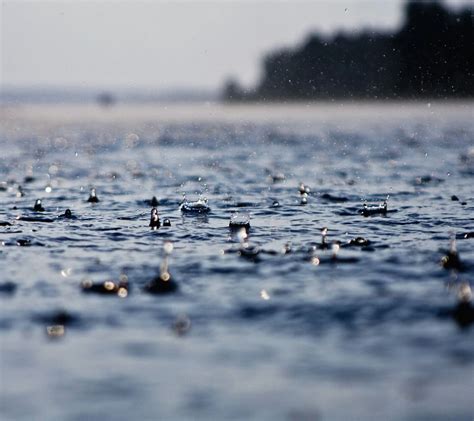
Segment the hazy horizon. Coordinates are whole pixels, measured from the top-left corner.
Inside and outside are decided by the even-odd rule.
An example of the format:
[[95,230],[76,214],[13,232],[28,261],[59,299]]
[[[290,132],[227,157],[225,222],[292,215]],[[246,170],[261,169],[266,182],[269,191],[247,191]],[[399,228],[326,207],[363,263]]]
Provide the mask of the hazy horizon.
[[[260,77],[261,60],[264,54],[276,48],[300,44],[310,33],[317,32],[328,35],[340,31],[359,31],[365,29],[390,30],[399,27],[404,0],[383,1],[330,1],[288,3],[272,1],[246,2],[137,2],[81,2],[3,1],[2,6],[2,32],[1,82],[3,88],[30,89],[36,88],[135,91],[151,90],[153,94],[180,91],[217,92],[228,77],[235,77],[246,86],[254,85]],[[467,1],[453,0],[443,2],[453,5],[467,4]]]

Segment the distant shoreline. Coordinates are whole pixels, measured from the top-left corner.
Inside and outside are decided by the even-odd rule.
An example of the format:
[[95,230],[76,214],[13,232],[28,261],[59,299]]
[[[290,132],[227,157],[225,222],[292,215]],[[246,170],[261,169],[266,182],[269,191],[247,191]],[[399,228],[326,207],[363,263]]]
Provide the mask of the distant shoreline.
[[474,98],[474,35],[472,17],[473,9],[468,7],[453,11],[438,1],[426,2],[407,0],[404,9],[404,22],[398,30],[393,32],[378,32],[367,29],[354,34],[341,32],[329,37],[316,33],[311,34],[300,44],[292,48],[277,49],[269,52],[262,61],[262,76],[257,85],[249,89],[242,87],[236,79],[230,78],[222,89],[221,99],[230,102],[265,101],[344,99],[366,100],[418,99],[429,101],[437,99]]
[[411,103],[415,104],[440,103],[449,104],[474,103],[474,96],[454,97],[448,97],[444,98],[436,97],[417,97],[395,98],[349,98],[347,97],[311,99],[247,99],[235,101],[229,101],[217,98],[209,99],[149,99],[145,100],[135,99],[129,99],[117,100],[112,104],[105,106],[101,105],[98,101],[88,99],[66,98],[58,100],[24,99],[15,99],[3,100],[0,95],[0,108],[31,106],[96,106],[100,108],[111,108],[123,106],[174,106],[199,105],[206,106],[210,105],[229,106],[250,106],[255,105],[259,106],[300,105],[307,105],[330,104],[336,105],[353,104],[370,104],[374,103],[383,104],[406,104]]
[[128,131],[132,130],[139,134],[146,127],[154,126],[158,130],[169,124],[239,124],[243,123],[254,124],[307,124],[312,128],[325,126],[327,121],[334,120],[334,115],[338,115],[340,122],[339,129],[355,127],[362,121],[372,120],[382,125],[397,120],[402,128],[408,119],[416,118],[432,125],[439,125],[445,120],[473,121],[474,100],[436,101],[365,101],[357,102],[345,101],[337,102],[317,101],[311,102],[219,103],[215,102],[159,104],[144,103],[140,104],[119,104],[109,107],[102,107],[94,103],[78,104],[30,104],[0,105],[0,122],[4,131],[18,131],[18,121],[29,127],[35,127],[35,131],[27,134],[36,136],[47,127],[63,127],[80,124],[101,124],[112,125],[121,130]]

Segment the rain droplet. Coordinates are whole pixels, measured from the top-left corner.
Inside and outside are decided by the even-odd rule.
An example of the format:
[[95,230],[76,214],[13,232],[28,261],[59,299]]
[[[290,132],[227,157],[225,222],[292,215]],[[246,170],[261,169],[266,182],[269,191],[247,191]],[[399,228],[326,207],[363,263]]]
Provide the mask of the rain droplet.
[[140,139],[138,135],[134,133],[130,133],[126,136],[125,141],[125,147],[128,148],[133,148],[137,146],[139,142],[139,138]]
[[61,275],[66,278],[67,277],[71,275],[72,271],[72,269],[70,268],[66,268],[62,270],[61,271]]
[[53,164],[49,167],[48,172],[51,175],[53,175],[57,173],[59,169],[58,166]]
[[165,253],[166,254],[168,255],[172,253],[174,247],[172,242],[168,241],[167,240],[164,244],[163,248]]
[[266,290],[264,289],[263,288],[260,292],[260,297],[264,300],[269,300],[270,298],[270,297]]

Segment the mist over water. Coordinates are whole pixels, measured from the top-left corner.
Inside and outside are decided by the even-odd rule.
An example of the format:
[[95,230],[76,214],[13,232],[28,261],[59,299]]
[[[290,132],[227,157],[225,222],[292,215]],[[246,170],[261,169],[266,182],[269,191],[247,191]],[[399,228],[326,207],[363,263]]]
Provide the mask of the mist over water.
[[[471,396],[474,386],[474,325],[459,323],[456,314],[458,284],[474,279],[474,242],[463,235],[474,232],[474,123],[472,102],[423,102],[363,103],[271,105],[120,105],[107,108],[82,105],[4,107],[1,111],[0,160],[0,318],[0,414],[2,419],[274,419],[471,419],[474,415]],[[146,285],[161,272],[165,240],[173,243],[168,269],[179,288],[176,292],[159,296],[146,293]],[[84,293],[80,283],[86,280],[99,283],[129,279],[126,296]],[[454,234],[457,238],[457,250],[464,265],[462,271],[445,270],[440,264]],[[196,215],[179,211],[184,194],[190,201],[205,197],[212,212]],[[234,236],[228,226],[234,213],[250,219],[249,236]],[[172,227],[149,228],[152,196],[157,197],[160,219],[169,218]],[[388,197],[388,214],[361,216],[364,203],[377,206]],[[331,248],[321,247],[321,230],[328,227],[327,242],[340,241],[336,259]],[[301,182],[310,187],[305,205],[298,190]],[[348,243],[360,236],[370,242],[359,247]],[[36,199],[42,199],[43,212],[32,212]],[[101,201],[87,202],[92,187]],[[75,219],[57,218],[70,208]]]

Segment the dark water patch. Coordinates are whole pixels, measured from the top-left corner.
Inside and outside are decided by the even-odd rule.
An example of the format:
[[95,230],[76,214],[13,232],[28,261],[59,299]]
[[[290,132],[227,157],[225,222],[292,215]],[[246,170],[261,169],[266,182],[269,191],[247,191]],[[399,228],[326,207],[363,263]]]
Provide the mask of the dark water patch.
[[[149,207],[155,207],[159,206],[160,202],[159,201],[156,197],[157,196],[154,196],[150,199],[143,200],[143,202],[142,203]],[[139,201],[138,203],[140,203]]]
[[17,284],[13,282],[3,282],[1,283],[0,284],[0,295],[9,296],[13,295],[16,292],[17,288]]
[[159,205],[157,205],[161,208],[166,207],[170,207],[174,209],[178,208],[181,202],[181,198],[177,196],[178,197],[172,198],[174,197],[160,197],[159,200]]
[[335,203],[343,203],[348,201],[350,200],[346,197],[342,196],[335,196],[328,193],[324,193],[320,195],[320,198],[327,201]]
[[[46,245],[34,239],[24,238],[20,238],[18,239],[17,239],[15,244],[18,246],[23,247],[27,247],[34,246],[43,247]],[[6,243],[5,245],[11,245],[7,243]]]
[[102,247],[100,245],[96,244],[69,244],[68,246],[69,248],[88,249],[102,249]]
[[94,229],[101,232],[118,231],[119,231],[123,229],[124,228],[118,227],[98,227]]
[[432,185],[436,186],[445,181],[444,179],[434,176],[430,175],[426,175],[424,176],[420,176],[416,177],[413,181],[413,185],[417,186],[424,185]]
[[361,208],[359,207],[354,206],[351,206],[347,207],[342,207],[335,210],[335,214],[341,216],[349,216],[360,215]]
[[448,318],[453,320],[460,328],[468,330],[474,323],[474,307],[469,303],[460,303],[456,305],[451,307],[444,307],[437,312],[438,317],[442,319]]
[[179,292],[179,285],[170,274],[160,274],[154,278],[144,286],[144,292],[154,295],[160,295],[173,294]]
[[456,234],[456,239],[470,239],[474,238],[474,232],[466,232],[464,233]]
[[2,317],[1,319],[0,317],[0,330],[7,331],[13,329],[15,326],[14,320],[10,318],[6,318]]
[[3,231],[0,231],[0,233],[9,234],[22,234],[25,232],[22,230],[15,230],[7,229]]
[[112,233],[107,233],[107,238],[111,240],[112,241],[127,241],[129,238],[129,236],[121,232],[110,232]]
[[335,212],[336,215],[341,216],[353,216],[358,213],[359,209],[357,208],[345,208],[347,209],[342,209]]
[[227,265],[222,267],[217,267],[215,266],[209,269],[210,272],[216,274],[223,275],[234,274],[239,268],[240,270],[240,265],[236,264],[231,265]]
[[461,175],[470,177],[474,176],[474,168],[463,168],[465,169],[460,169],[459,172]]
[[145,219],[147,215],[142,213],[141,214],[134,216],[117,216],[117,220],[132,221],[136,221]]
[[285,304],[246,304],[238,309],[238,317],[251,321],[264,323],[268,328],[289,330],[295,334],[317,335],[326,332],[334,327],[339,327],[352,333],[364,330],[376,330],[378,326],[390,324],[395,320],[400,323],[412,323],[430,320],[436,320],[441,311],[438,307],[426,306],[418,302],[396,302],[388,298],[376,300],[364,300],[353,303],[349,301],[336,302],[332,305],[320,304],[300,303],[296,306]]
[[60,310],[55,310],[39,313],[32,315],[32,321],[36,323],[51,325],[59,325],[79,327],[83,322],[78,314],[74,313],[68,311],[63,309],[58,309]]
[[238,313],[239,317],[246,319],[253,320],[257,320],[262,318],[266,318],[272,316],[276,314],[280,311],[280,308],[276,305],[257,306],[248,304],[250,305],[244,305],[240,308]]
[[51,223],[55,222],[55,219],[51,218],[34,217],[18,216],[16,219],[19,221],[27,222],[46,223]]
[[228,201],[222,202],[219,206],[219,208],[223,209],[244,208],[251,208],[253,209],[261,207],[261,204],[256,202],[239,201],[232,199],[226,200]]
[[71,200],[71,196],[65,195],[59,195],[54,197],[54,201],[65,202],[65,201],[69,201]]

